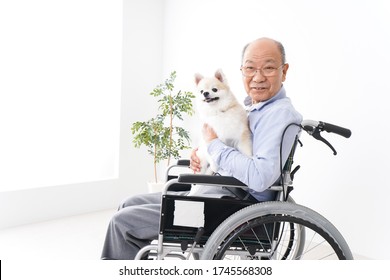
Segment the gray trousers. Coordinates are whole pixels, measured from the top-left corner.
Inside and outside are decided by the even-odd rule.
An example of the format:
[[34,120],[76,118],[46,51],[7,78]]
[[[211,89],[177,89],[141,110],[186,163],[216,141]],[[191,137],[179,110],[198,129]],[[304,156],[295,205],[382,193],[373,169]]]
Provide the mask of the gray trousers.
[[[112,218],[109,224],[103,249],[102,255],[102,259],[115,259],[119,260],[123,259],[130,260],[134,259],[139,249],[149,244],[151,240],[157,239],[158,235],[161,204],[161,193],[148,193],[150,194],[145,194],[133,196],[123,201],[120,205],[118,210]],[[135,242],[131,241],[132,236],[139,240]]]
[[[160,218],[161,204],[161,193],[149,193],[134,196],[126,199],[120,205],[117,212],[113,216],[109,224],[101,258],[104,259],[130,260],[134,259],[139,250],[143,247],[149,244],[152,240],[156,240],[158,237]],[[208,187],[201,190],[200,194],[205,197],[214,197],[231,196],[231,193],[218,187]],[[184,195],[189,192],[177,192],[176,195]]]

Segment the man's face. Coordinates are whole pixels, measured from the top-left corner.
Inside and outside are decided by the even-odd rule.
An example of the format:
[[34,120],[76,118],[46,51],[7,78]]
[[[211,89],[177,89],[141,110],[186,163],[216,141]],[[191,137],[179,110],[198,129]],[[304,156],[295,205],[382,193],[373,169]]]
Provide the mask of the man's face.
[[275,96],[280,89],[286,77],[286,75],[289,65],[285,64],[283,65],[280,51],[277,45],[274,41],[266,39],[261,39],[250,44],[247,48],[243,56],[242,68],[251,69],[260,69],[255,72],[253,76],[243,76],[243,80],[244,86],[248,94],[252,99],[253,103],[257,103],[265,101]]

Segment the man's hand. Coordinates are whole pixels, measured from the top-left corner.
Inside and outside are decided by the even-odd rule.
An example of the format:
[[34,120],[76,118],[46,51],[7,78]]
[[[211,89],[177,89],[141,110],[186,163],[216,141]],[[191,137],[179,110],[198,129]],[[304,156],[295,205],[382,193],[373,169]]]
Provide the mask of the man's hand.
[[213,128],[207,124],[204,124],[203,127],[202,131],[204,140],[208,143],[209,143],[213,140],[217,138],[219,138],[218,137]]
[[[197,173],[201,171],[201,167],[200,160],[196,153],[198,149],[199,148],[196,148],[192,150],[190,158],[190,168],[195,172],[193,173]],[[217,134],[215,132],[212,127],[207,124],[204,124],[203,127],[202,131],[204,140],[208,143],[217,138],[218,138]]]
[[198,157],[196,153],[198,149],[199,148],[196,148],[192,150],[190,158],[190,168],[196,173],[201,171],[200,159]]

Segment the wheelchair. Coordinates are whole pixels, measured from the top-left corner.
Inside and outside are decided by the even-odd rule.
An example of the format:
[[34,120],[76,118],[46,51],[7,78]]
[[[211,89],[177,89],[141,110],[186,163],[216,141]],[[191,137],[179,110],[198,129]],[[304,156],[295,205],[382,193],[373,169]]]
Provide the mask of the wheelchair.
[[[301,128],[285,165],[281,169],[280,179],[269,189],[275,192],[275,200],[263,202],[256,201],[248,192],[248,187],[240,181],[232,177],[194,174],[184,174],[172,175],[172,169],[183,167],[189,168],[189,160],[179,160],[176,165],[169,167],[167,171],[167,181],[162,196],[162,203],[159,236],[155,242],[142,248],[137,254],[136,259],[155,258],[159,260],[174,258],[182,259],[221,260],[328,260],[334,259],[351,260],[353,256],[347,243],[341,234],[332,223],[315,211],[304,206],[295,203],[290,193],[293,189],[293,181],[295,173],[299,168],[299,164],[292,170],[293,161],[295,150],[298,144],[302,144],[299,139],[302,130],[329,146],[336,156],[336,151],[328,141],[322,137],[321,132],[325,131],[338,134],[349,139],[351,131],[345,128],[320,121],[305,120],[300,124],[292,124]],[[184,191],[197,184],[204,186],[216,186],[230,190],[237,197],[219,198],[188,196],[176,194],[175,191]]]

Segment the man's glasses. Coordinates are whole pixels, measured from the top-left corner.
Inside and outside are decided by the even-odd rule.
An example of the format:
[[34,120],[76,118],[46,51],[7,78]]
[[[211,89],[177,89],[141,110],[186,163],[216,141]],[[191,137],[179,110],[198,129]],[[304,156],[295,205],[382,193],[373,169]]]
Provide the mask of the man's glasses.
[[275,76],[280,68],[286,64],[283,64],[278,67],[268,66],[267,66],[260,68],[256,68],[252,66],[241,66],[240,70],[242,71],[243,76],[248,77],[253,77],[256,73],[258,70],[263,76],[268,77]]

